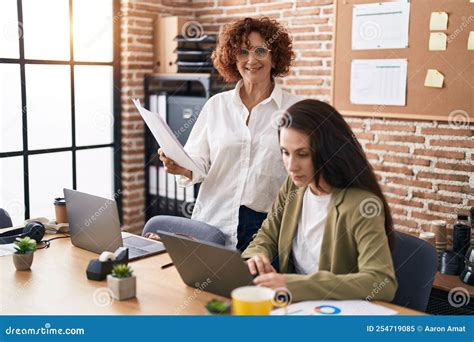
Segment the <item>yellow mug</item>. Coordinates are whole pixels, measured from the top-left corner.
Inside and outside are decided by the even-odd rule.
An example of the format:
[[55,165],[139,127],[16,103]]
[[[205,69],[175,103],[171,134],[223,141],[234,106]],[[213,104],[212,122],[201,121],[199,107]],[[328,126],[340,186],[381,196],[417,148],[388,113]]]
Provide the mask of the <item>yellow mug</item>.
[[233,313],[235,315],[269,315],[273,307],[273,301],[275,293],[272,289],[264,287],[250,286],[244,286],[233,290],[231,293]]

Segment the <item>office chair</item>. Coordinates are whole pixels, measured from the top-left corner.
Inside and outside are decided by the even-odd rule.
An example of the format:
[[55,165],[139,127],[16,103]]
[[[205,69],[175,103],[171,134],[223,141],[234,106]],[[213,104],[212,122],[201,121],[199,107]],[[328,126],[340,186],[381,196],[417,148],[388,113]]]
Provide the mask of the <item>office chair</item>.
[[0,208],[0,228],[12,227],[13,226],[11,218],[6,210]]
[[205,223],[182,217],[159,215],[150,219],[145,225],[142,236],[149,232],[160,234],[159,231],[168,232],[184,235],[196,239],[221,245],[225,245],[225,236],[220,230],[215,227]]
[[437,254],[435,248],[424,240],[397,231],[393,231],[395,246],[392,252],[393,263],[398,284],[398,288],[392,303],[397,305],[424,312],[426,310],[432,286],[437,270]]

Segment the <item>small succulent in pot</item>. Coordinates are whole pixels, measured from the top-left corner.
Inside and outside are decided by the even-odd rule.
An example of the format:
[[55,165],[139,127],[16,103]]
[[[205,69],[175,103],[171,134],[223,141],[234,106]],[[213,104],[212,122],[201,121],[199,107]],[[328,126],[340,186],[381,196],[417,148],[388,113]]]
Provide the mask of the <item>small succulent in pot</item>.
[[133,271],[130,266],[129,266],[125,264],[118,264],[114,266],[111,273],[113,277],[120,278],[127,278],[132,276]]
[[205,307],[210,314],[215,315],[223,315],[228,314],[230,313],[231,305],[227,302],[216,299],[212,299],[212,300],[208,302],[205,306]]
[[28,237],[22,238],[16,238],[14,245],[15,252],[13,255],[13,261],[15,266],[17,270],[21,271],[30,270],[33,260],[34,253],[37,248],[37,244],[35,240]]
[[136,278],[133,274],[131,267],[125,264],[117,264],[112,268],[112,273],[107,276],[107,282],[108,286],[112,293],[113,298],[119,300],[124,300],[136,297]]

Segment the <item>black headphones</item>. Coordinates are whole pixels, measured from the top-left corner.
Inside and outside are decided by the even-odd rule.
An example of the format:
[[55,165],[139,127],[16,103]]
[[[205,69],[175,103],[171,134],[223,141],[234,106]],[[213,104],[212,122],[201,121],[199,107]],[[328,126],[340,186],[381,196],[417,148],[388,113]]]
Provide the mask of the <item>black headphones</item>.
[[30,237],[30,238],[35,240],[38,243],[40,243],[45,233],[45,227],[41,222],[37,221],[33,221],[28,223],[25,227],[11,230],[7,232],[0,234],[0,244],[7,244],[12,243],[18,238]]

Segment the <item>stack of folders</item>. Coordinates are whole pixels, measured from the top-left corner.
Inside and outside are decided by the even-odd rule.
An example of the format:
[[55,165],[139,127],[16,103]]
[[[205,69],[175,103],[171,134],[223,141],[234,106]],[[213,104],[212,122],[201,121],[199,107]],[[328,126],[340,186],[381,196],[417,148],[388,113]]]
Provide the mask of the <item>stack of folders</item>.
[[175,176],[167,174],[162,166],[159,167],[152,165],[149,168],[149,193],[152,195],[169,198],[170,199],[175,199],[175,198],[179,201],[193,202],[195,198],[194,195],[194,187],[189,187],[185,188],[177,186]]

